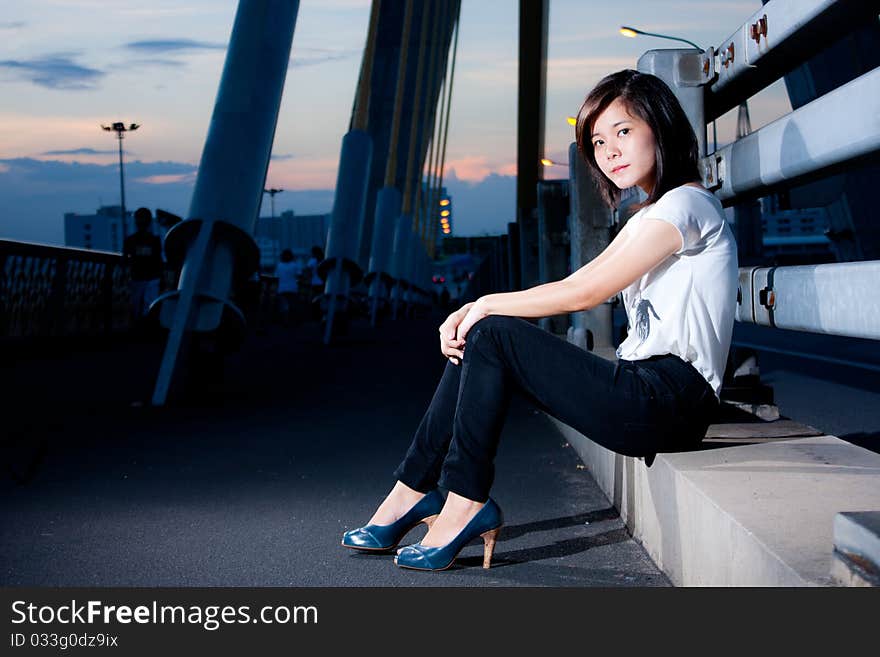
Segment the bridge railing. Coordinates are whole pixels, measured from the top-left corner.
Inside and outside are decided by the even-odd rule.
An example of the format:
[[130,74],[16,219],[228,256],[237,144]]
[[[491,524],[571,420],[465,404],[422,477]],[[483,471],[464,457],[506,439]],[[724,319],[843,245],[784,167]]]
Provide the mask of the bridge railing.
[[129,279],[121,254],[0,240],[0,338],[18,338],[99,335],[128,329],[131,321]]
[[[710,153],[706,139],[706,124],[787,73],[833,41],[877,20],[877,4],[855,0],[769,1],[715,50],[649,50],[639,60],[638,69],[662,77],[675,91],[696,130],[704,156],[700,162],[704,184],[727,206],[850,170],[877,156],[880,146],[880,68],[874,68],[759,129]],[[880,339],[880,298],[877,288],[880,260],[786,267],[741,267],[737,320],[775,327],[861,338]]]

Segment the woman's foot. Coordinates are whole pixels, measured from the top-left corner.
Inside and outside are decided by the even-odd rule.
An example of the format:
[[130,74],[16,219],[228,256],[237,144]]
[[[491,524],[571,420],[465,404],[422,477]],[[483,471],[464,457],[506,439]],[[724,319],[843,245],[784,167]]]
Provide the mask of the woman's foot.
[[426,495],[426,494],[410,488],[401,482],[398,481],[376,511],[369,521],[369,525],[389,525],[401,518]]
[[424,547],[441,547],[450,543],[486,504],[485,502],[477,502],[453,493],[449,492],[442,510],[436,520],[432,523],[428,532],[420,542]]
[[341,546],[353,549],[371,551],[387,551],[395,548],[406,535],[421,522],[429,526],[438,515],[444,504],[444,498],[436,489],[426,494],[415,491],[398,482],[367,525],[344,532]]
[[[440,546],[426,545],[425,540],[399,549],[395,558],[395,565],[404,568],[434,571],[443,570],[451,566],[462,549],[471,541],[478,537],[482,538],[484,543],[483,568],[488,569],[491,564],[491,559],[503,520],[502,512],[495,501],[489,498],[486,503],[479,503],[456,495],[450,503],[448,499],[437,518],[444,517],[442,532],[431,532],[430,543],[443,542]],[[469,518],[463,527],[458,524]],[[455,534],[449,538],[450,532]]]

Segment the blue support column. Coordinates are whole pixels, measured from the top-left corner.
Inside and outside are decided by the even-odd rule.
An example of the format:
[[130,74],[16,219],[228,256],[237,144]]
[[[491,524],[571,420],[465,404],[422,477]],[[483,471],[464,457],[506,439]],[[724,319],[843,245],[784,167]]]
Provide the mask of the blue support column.
[[408,285],[406,278],[406,269],[409,244],[413,234],[412,227],[412,214],[404,213],[398,217],[394,238],[392,275],[396,281],[392,293],[392,317],[396,319],[400,308],[404,301],[404,292]]
[[371,301],[371,324],[376,325],[377,315],[383,305],[389,302],[391,287],[393,283],[392,272],[392,240],[395,233],[395,220],[400,214],[402,199],[401,193],[395,187],[385,187],[378,192],[369,271],[365,278],[365,282],[369,288],[369,297]]
[[325,281],[325,295],[327,312],[324,337],[324,344],[330,343],[333,320],[336,313],[348,311],[347,305],[350,288],[359,282],[364,275],[356,259],[358,235],[363,218],[372,151],[372,139],[365,131],[354,129],[343,137],[340,161],[325,260],[319,265],[319,273]]
[[252,237],[262,196],[288,64],[300,0],[241,0],[237,10],[218,93],[203,152],[187,220],[175,226],[166,237],[165,246],[169,261],[181,264],[179,287],[155,300],[161,322],[170,332],[153,397],[154,406],[165,403],[186,331],[240,333],[244,325],[243,315],[230,300],[233,284],[251,276],[259,264],[259,252]]

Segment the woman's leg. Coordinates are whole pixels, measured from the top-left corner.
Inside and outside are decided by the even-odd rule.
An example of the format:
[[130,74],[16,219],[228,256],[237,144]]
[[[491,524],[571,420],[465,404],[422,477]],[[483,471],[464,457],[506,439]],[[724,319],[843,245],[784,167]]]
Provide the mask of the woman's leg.
[[460,379],[461,365],[454,365],[448,360],[446,366],[430,403],[416,431],[406,455],[393,474],[397,482],[370,520],[369,524],[387,525],[395,521],[402,516],[429,491],[435,488],[451,437]]
[[447,360],[446,366],[430,403],[414,435],[413,439],[403,460],[394,472],[394,477],[411,488],[426,493],[436,487],[453,432],[453,422],[459,395],[462,365],[455,365]]
[[467,338],[449,449],[442,466],[438,484],[461,497],[478,502],[486,502],[494,477],[494,460],[511,395],[516,388],[541,409],[606,447],[620,453],[639,456],[657,451],[660,428],[672,403],[672,396],[664,397],[649,386],[626,361],[615,363],[583,350],[521,319],[504,316],[489,316],[473,326]]

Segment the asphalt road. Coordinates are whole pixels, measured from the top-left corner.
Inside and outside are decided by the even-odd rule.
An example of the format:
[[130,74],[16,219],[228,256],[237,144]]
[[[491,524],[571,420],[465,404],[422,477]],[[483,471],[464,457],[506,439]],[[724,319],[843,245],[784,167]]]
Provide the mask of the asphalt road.
[[[159,409],[138,405],[149,396],[162,346],[148,341],[69,346],[33,353],[6,350],[1,394],[6,404],[5,464],[0,509],[0,585],[9,586],[669,586],[669,581],[630,537],[617,514],[548,419],[517,400],[503,432],[493,493],[507,517],[490,570],[481,569],[481,543],[469,545],[453,568],[440,574],[397,569],[388,555],[357,554],[338,545],[343,531],[364,524],[393,482],[391,476],[433,392],[443,366],[436,339],[437,317],[392,323],[377,330],[354,323],[348,336],[325,348],[315,324],[253,336],[213,379],[202,383],[202,400]],[[416,529],[407,540],[416,541],[422,533]]]

